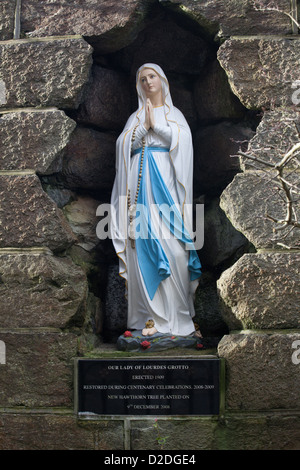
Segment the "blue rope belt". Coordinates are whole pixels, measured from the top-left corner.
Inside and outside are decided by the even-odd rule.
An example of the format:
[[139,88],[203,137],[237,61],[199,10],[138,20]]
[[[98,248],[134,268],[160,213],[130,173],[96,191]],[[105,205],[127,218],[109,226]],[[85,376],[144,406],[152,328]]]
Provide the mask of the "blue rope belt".
[[[152,152],[169,152],[169,149],[165,147],[144,147],[146,148]],[[142,152],[142,147],[139,148],[138,148],[133,151],[133,155],[135,155]]]

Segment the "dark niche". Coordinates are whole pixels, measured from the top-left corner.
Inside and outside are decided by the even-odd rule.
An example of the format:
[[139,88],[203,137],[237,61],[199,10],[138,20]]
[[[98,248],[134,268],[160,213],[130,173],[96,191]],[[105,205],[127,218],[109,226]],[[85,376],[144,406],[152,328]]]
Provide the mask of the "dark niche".
[[[192,130],[194,146],[194,202],[205,206],[205,235],[204,246],[199,252],[205,274],[196,293],[196,321],[204,333],[210,336],[221,336],[229,331],[219,312],[216,282],[222,271],[249,249],[249,243],[242,235],[237,233],[218,206],[219,196],[240,169],[238,159],[234,156],[240,148],[244,150],[255,131],[259,118],[255,112],[247,110],[232,92],[226,75],[216,58],[219,43],[213,41],[212,35],[188,21],[184,15],[173,14],[166,8],[155,4],[126,46],[108,53],[101,46],[101,38],[93,37],[91,42],[94,48],[94,60],[89,81],[86,86],[84,98],[78,109],[65,111],[78,124],[62,156],[60,169],[51,175],[41,178],[45,189],[68,216],[68,220],[79,235],[79,242],[71,247],[68,252],[74,261],[84,267],[89,281],[92,329],[99,340],[111,342],[123,332],[126,325],[127,307],[124,282],[118,276],[118,259],[109,240],[98,240],[95,234],[95,228],[100,218],[85,209],[89,203],[91,208],[103,203],[109,203],[115,174],[115,142],[127,119],[137,106],[135,83],[135,75],[138,67],[147,62],[159,63],[169,79],[173,102],[184,114]],[[82,213],[82,222],[77,217],[78,211]],[[93,312],[96,303],[98,313]]]

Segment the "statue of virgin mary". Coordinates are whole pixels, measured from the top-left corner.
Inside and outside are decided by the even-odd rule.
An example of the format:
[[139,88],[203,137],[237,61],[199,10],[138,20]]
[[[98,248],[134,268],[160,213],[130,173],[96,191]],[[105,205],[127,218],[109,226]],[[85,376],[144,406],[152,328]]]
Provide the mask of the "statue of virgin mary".
[[[112,209],[110,230],[115,250],[119,258],[119,273],[126,281],[128,308],[127,326],[129,330],[141,330],[144,337],[157,333],[185,336],[195,334],[194,315],[194,295],[201,272],[201,265],[192,240],[192,217],[193,151],[191,131],[183,115],[172,103],[168,81],[162,69],[157,64],[147,63],[138,68],[136,79],[136,86],[138,97],[138,108],[129,118],[116,144],[116,173],[111,200]],[[153,320],[151,327],[145,326],[149,319]]]

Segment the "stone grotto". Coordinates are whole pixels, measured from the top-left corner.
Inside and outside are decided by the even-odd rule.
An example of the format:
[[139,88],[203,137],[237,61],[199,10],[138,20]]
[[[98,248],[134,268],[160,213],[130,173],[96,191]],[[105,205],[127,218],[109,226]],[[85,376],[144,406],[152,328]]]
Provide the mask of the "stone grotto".
[[135,72],[144,61],[160,64],[169,78],[174,104],[183,112],[192,130],[194,146],[194,204],[204,204],[204,247],[198,252],[204,269],[195,297],[196,319],[205,338],[213,339],[213,348],[192,354],[214,354],[226,361],[225,411],[221,417],[159,419],[162,430],[168,433],[167,449],[300,449],[299,366],[291,360],[296,343],[300,345],[299,284],[300,277],[299,196],[300,89],[299,2],[292,0],[227,0],[223,2],[194,0],[58,0],[1,0],[0,7],[0,337],[6,347],[6,360],[0,363],[0,449],[155,449],[154,429],[149,429],[149,419],[79,419],[73,412],[73,357],[114,355],[116,338],[126,330],[126,308],[125,287],[118,273],[118,262],[110,239],[97,238],[98,206],[109,203],[115,172],[115,143],[129,115],[136,107]]

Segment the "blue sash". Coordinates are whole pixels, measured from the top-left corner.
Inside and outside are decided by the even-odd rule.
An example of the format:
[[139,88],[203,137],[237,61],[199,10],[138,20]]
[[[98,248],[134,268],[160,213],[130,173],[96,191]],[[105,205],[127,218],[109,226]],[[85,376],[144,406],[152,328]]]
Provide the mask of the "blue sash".
[[[186,231],[181,213],[175,205],[174,201],[160,173],[153,156],[152,152],[169,152],[169,149],[161,147],[145,147],[144,156],[143,167],[137,204],[137,217],[136,219],[139,223],[139,230],[136,229],[137,234],[136,239],[136,246],[138,262],[150,299],[152,300],[159,285],[162,280],[170,276],[171,272],[169,262],[158,238],[155,233],[151,224],[150,209],[146,191],[145,168],[148,162],[148,167],[154,201],[159,210],[159,214],[163,222],[168,226],[171,233],[183,243],[189,246],[189,257],[188,268],[190,272],[190,279],[194,280],[200,277],[201,273],[201,264],[193,243],[187,231]],[[139,160],[141,158],[142,148],[134,150],[133,154],[140,154]]]

